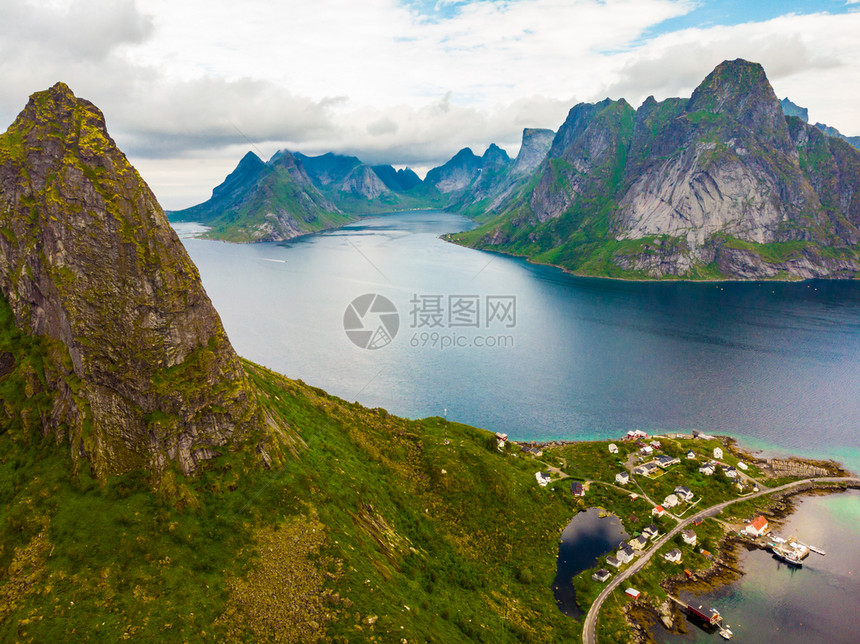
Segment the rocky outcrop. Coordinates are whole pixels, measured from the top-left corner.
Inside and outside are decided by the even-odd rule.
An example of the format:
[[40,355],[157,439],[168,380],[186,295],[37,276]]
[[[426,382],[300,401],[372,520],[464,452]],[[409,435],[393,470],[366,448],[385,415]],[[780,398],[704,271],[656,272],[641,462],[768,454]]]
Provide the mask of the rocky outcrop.
[[535,171],[545,159],[551,147],[556,133],[548,129],[524,128],[521,146],[511,173],[516,176],[528,175]]
[[[54,395],[52,408],[43,412],[42,430],[69,442],[74,460],[86,459],[100,478],[142,467],[160,472],[174,464],[186,474],[197,470],[200,463],[246,441],[260,441],[259,413],[241,365],[204,290],[194,266],[150,190],[108,134],[102,113],[88,101],[76,98],[66,85],[60,84],[35,95],[0,140],[0,285],[19,329],[48,339],[59,350],[45,358],[41,380]],[[242,171],[255,172],[253,160],[247,160]]]
[[471,245],[540,258],[584,274],[655,278],[669,277],[753,279],[826,277],[853,278],[860,270],[860,215],[858,211],[860,155],[843,141],[827,137],[795,117],[783,114],[787,104],[777,99],[760,65],[741,60],[722,62],[687,99],[674,98],[659,102],[650,96],[635,112],[624,100],[575,105],[555,137],[545,160],[539,166],[534,187],[524,194],[512,193],[496,209],[502,215],[480,228],[457,237]]
[[361,164],[350,171],[340,184],[339,189],[344,192],[361,198],[370,200],[377,199],[389,192],[389,189],[377,175],[370,166]]

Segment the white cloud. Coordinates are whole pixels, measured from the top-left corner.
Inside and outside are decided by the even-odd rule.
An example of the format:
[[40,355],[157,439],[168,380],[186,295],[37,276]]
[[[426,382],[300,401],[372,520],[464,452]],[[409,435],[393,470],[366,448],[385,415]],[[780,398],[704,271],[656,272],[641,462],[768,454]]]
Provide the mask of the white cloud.
[[0,117],[10,122],[31,93],[61,80],[102,108],[115,139],[150,176],[150,183],[170,208],[203,200],[252,144],[268,155],[281,146],[313,153],[331,150],[356,154],[369,161],[426,167],[442,162],[464,145],[480,154],[492,141],[516,153],[522,127],[558,128],[573,103],[610,96],[636,104],[646,96],[687,95],[722,59],[742,57],[762,62],[778,93],[810,108],[811,118],[832,124],[848,134],[860,134],[860,40],[860,14],[786,16],[761,23],[693,28],[646,38],[662,21],[688,13],[696,4],[689,0],[438,0],[438,14],[427,1],[422,12],[397,0],[281,0],[182,0],[3,0],[0,10]]

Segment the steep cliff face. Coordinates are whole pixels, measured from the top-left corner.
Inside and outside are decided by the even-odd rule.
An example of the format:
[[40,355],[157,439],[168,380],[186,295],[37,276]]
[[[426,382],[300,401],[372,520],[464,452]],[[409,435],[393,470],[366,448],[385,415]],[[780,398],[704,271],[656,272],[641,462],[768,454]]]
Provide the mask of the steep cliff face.
[[33,383],[54,393],[51,409],[44,409],[41,426],[70,443],[73,457],[87,459],[100,477],[141,467],[163,470],[172,460],[187,474],[198,469],[198,464],[237,443],[259,440],[258,410],[241,367],[193,265],[152,194],[107,133],[102,113],[89,102],[76,98],[66,85],[60,84],[35,95],[0,140],[0,286],[20,330],[48,338],[56,350]]
[[579,273],[627,277],[688,277],[692,278],[853,277],[860,268],[856,211],[856,151],[836,139],[815,137],[814,128],[785,115],[760,65],[741,60],[723,62],[704,80],[689,99],[672,98],[658,103],[650,96],[636,112],[622,100],[576,105],[559,131],[545,160],[537,170],[537,183],[524,193],[514,194],[496,209],[500,214],[480,228],[451,238],[481,248],[495,248],[559,265]]
[[286,151],[280,151],[267,164],[250,151],[240,162],[235,170],[218,186],[213,189],[212,197],[207,201],[187,209],[170,213],[170,219],[178,221],[197,221],[211,226],[210,237],[240,242],[281,241],[350,222],[351,218],[345,215],[315,187],[299,158]]
[[517,176],[528,175],[535,171],[547,156],[555,136],[555,132],[549,129],[525,128],[523,132],[521,145],[512,173]]

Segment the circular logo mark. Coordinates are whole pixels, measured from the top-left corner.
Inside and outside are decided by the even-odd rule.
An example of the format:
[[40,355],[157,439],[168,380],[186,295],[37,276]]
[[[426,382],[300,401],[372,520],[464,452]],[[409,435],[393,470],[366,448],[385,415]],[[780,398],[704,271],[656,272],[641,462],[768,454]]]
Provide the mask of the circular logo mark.
[[389,344],[397,334],[399,327],[399,314],[394,304],[387,298],[381,295],[372,293],[362,295],[356,298],[349,304],[344,313],[343,324],[345,332],[352,342],[360,348],[373,350],[381,348]]

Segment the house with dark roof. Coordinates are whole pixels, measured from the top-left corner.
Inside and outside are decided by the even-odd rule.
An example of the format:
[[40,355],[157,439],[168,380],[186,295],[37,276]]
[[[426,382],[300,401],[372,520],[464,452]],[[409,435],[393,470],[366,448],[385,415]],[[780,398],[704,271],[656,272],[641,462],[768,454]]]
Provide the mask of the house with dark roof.
[[691,491],[689,487],[680,485],[675,488],[674,492],[678,497],[682,499],[686,502],[689,502],[693,500],[694,496],[693,492]]
[[618,561],[622,564],[628,563],[634,559],[635,555],[635,551],[630,546],[625,544],[618,550],[616,554]]
[[628,471],[624,471],[616,474],[615,478],[616,482],[620,485],[624,485],[628,484],[630,479]]
[[647,546],[648,542],[647,538],[641,535],[640,535],[633,538],[627,542],[630,547],[637,551],[641,551]]
[[681,559],[681,551],[678,549],[674,549],[663,555],[663,556],[667,561],[675,563],[680,563]]
[[655,457],[654,462],[660,467],[664,469],[669,467],[672,465],[680,463],[679,459],[666,454],[662,454]]
[[654,523],[644,528],[642,534],[647,538],[652,540],[657,537],[659,533],[659,529]]
[[605,569],[601,569],[592,574],[592,579],[602,583],[609,579],[611,577],[611,573]]
[[681,535],[684,542],[690,545],[696,545],[697,541],[697,537],[696,533],[692,530],[687,530],[682,531]]
[[572,482],[570,487],[572,495],[575,497],[585,497],[585,490],[583,485],[579,482]]
[[606,560],[607,564],[612,566],[616,568],[618,568],[621,566],[621,562],[616,558],[612,556],[608,556]]

